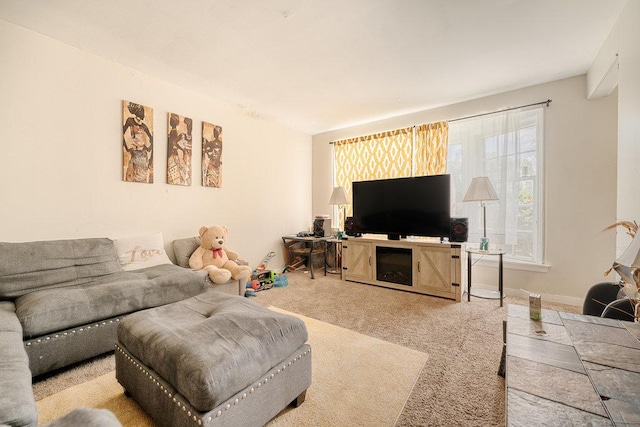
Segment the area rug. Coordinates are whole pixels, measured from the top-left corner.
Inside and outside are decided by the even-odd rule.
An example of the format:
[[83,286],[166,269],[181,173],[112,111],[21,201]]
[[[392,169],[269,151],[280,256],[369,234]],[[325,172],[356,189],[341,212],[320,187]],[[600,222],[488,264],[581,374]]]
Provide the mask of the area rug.
[[[427,354],[374,338],[310,318],[270,306],[272,310],[300,317],[307,325],[313,360],[313,382],[307,393],[305,402],[298,408],[286,408],[267,425],[272,427],[315,426],[393,426],[397,419],[420,373],[428,358]],[[155,426],[153,422],[133,400],[124,396],[122,387],[117,382],[113,371],[97,378],[61,391],[38,401],[39,423],[43,424],[64,414],[79,406],[83,406],[108,409],[115,413],[123,426]]]

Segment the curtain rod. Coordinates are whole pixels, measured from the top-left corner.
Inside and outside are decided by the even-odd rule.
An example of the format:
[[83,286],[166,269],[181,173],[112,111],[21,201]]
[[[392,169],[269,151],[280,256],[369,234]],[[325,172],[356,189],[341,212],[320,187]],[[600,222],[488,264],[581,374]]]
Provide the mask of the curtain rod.
[[507,108],[505,109],[492,112],[483,113],[464,117],[456,118],[457,119],[448,120],[448,122],[453,122],[461,120],[479,117],[487,115],[505,112],[517,109],[529,107],[533,106],[546,104],[547,108],[552,101],[550,98],[545,101],[543,101],[516,107]]
[[[447,120],[447,122],[453,122],[462,120],[467,119],[479,117],[487,115],[500,113],[509,111],[521,108],[524,108],[533,106],[546,104],[547,108],[552,101],[551,99],[547,99],[546,101],[542,101],[530,104],[514,107],[508,108],[501,110],[473,115],[469,116],[461,117],[451,120]],[[334,144],[336,141],[330,141],[329,144]],[[415,124],[413,127],[416,128]]]

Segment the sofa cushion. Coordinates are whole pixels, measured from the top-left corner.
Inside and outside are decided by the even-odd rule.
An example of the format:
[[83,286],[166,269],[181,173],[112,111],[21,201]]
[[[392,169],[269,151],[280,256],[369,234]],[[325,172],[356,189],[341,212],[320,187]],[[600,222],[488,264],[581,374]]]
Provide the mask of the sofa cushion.
[[23,426],[35,426],[37,421],[37,411],[32,388],[32,377],[29,368],[29,361],[22,340],[22,330],[15,313],[15,307],[12,302],[4,301],[0,303],[0,425]]
[[102,276],[122,271],[118,261],[113,241],[106,238],[89,238],[85,239],[62,240],[16,243],[0,242],[0,299],[12,299],[37,290],[73,285],[80,285]]
[[213,290],[183,301],[129,315],[118,325],[118,340],[128,351],[157,373],[174,387],[199,411],[209,411],[234,394],[245,388],[266,372],[282,361],[307,341],[308,334],[304,322],[296,317],[274,312],[238,296],[230,296]]
[[80,285],[31,292],[16,299],[16,312],[22,326],[25,339],[109,318],[143,309],[170,303],[194,296],[209,289],[205,275],[169,263],[137,271],[119,272],[96,278],[91,282]]
[[199,235],[198,237],[194,237],[179,239],[174,240],[173,244],[174,254],[176,258],[176,263],[180,266],[186,268],[190,268],[189,263],[189,259],[191,256],[200,245],[201,241]]
[[137,270],[163,264],[172,264],[166,253],[162,233],[153,233],[151,234],[119,238],[115,240],[115,244],[120,264],[123,270],[128,271]]

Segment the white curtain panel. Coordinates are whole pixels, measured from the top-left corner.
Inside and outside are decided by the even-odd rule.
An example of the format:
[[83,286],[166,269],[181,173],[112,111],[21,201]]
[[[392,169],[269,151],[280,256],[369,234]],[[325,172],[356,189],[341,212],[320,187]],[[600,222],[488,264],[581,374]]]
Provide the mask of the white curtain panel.
[[469,242],[478,243],[483,235],[481,202],[461,202],[473,178],[479,176],[489,176],[500,200],[486,202],[487,235],[491,248],[499,247],[505,250],[508,257],[534,262],[541,262],[542,250],[541,243],[541,170],[543,123],[543,108],[518,109],[450,122],[449,133],[448,169],[454,186],[452,194],[452,217],[469,217]]

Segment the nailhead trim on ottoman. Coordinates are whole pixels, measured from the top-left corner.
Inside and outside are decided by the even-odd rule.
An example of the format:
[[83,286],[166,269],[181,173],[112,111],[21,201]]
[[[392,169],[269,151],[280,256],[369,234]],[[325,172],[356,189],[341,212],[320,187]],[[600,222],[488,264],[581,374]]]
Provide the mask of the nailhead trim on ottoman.
[[128,352],[121,344],[116,343],[116,377],[123,386],[159,425],[177,427],[199,425],[211,426],[254,425],[263,425],[306,390],[311,385],[311,347],[306,344],[260,378],[254,383],[211,410],[205,413],[196,410],[186,399],[156,373]]

